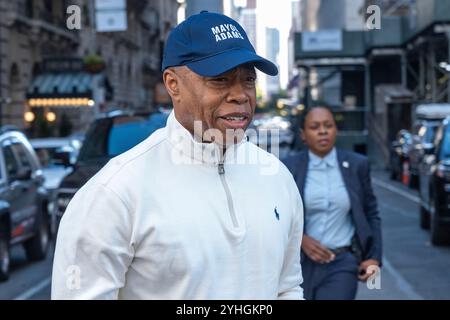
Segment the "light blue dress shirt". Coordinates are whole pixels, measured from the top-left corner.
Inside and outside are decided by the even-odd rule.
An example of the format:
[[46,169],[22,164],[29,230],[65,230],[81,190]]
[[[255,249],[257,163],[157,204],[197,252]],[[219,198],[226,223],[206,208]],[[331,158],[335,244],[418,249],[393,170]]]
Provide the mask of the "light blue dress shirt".
[[323,245],[331,249],[350,245],[355,229],[350,213],[351,205],[348,193],[344,183],[338,163],[336,150],[334,147],[331,152],[322,159],[309,151],[309,162],[304,191],[305,213],[305,234],[319,241]]

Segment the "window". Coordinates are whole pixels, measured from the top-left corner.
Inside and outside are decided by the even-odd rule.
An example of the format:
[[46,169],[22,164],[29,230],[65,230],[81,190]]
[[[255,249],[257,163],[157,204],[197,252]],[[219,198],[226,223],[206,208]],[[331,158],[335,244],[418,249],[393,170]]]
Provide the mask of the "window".
[[22,93],[20,71],[17,63],[13,63],[10,68],[9,81],[10,87],[11,97],[14,101],[21,100],[22,98]]
[[5,165],[7,174],[10,179],[14,179],[17,175],[19,171],[19,165],[13,151],[12,146],[13,145],[7,145],[3,146],[3,152],[5,161]]
[[440,149],[440,159],[450,159],[450,126],[447,126],[442,132],[442,137]]
[[335,118],[337,126],[339,131],[343,132],[348,131],[363,131],[365,128],[365,110],[353,110],[343,111],[335,110]]
[[18,10],[19,14],[23,15],[29,18],[32,18],[33,16],[33,0],[23,0],[18,2]]
[[436,134],[437,128],[437,126],[430,126],[426,128],[426,131],[424,137],[424,142],[427,143],[432,143]]
[[18,158],[19,162],[20,165],[23,170],[32,170],[32,165],[29,157],[28,152],[25,148],[21,143],[13,143],[12,147],[16,154]]
[[147,138],[151,134],[158,129],[164,127],[168,116],[164,114],[155,114],[147,118],[135,116],[133,117],[118,117],[112,120],[110,119],[96,122],[87,132],[85,141],[80,152],[78,160],[81,162],[96,161],[105,161],[128,150]]
[[140,119],[136,117],[127,119],[125,118],[119,118],[115,119],[114,124],[110,131],[109,135],[108,144],[108,155],[112,157],[116,156],[130,149],[139,143],[147,138],[152,132],[156,130],[149,122]]

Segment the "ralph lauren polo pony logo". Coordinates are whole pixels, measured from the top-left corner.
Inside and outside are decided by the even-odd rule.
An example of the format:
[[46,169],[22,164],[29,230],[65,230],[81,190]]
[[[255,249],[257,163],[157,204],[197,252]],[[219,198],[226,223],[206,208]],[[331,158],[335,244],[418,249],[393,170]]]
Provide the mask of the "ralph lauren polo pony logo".
[[277,210],[277,207],[275,207],[274,210],[275,216],[277,220],[280,220],[280,216]]

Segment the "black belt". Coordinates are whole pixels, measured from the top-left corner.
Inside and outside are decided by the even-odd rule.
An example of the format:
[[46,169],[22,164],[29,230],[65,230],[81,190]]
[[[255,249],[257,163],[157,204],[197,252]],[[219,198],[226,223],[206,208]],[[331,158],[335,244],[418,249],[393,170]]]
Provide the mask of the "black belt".
[[347,252],[352,252],[352,247],[350,246],[344,246],[346,247],[341,247],[333,249],[328,249],[336,255]]

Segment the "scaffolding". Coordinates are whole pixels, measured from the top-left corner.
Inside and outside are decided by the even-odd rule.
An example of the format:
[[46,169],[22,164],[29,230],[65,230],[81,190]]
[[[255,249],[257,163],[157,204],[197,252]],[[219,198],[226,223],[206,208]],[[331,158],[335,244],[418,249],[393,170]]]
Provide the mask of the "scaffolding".
[[[296,64],[302,71],[305,88],[303,98],[306,106],[311,105],[312,101],[317,99],[317,90],[319,86],[333,78],[335,73],[350,68],[363,68],[362,86],[359,90],[363,93],[363,99],[358,99],[359,107],[368,111],[364,118],[365,128],[382,148],[386,148],[391,131],[385,129],[392,123],[410,127],[415,105],[426,103],[450,103],[450,0],[430,0],[426,1],[406,0],[366,0],[366,6],[374,4],[382,8],[382,30],[366,30],[358,33],[341,30],[342,36],[332,39],[336,43],[341,42],[342,46],[336,51],[337,45],[331,50],[305,50],[302,43],[307,43],[300,33],[296,39]],[[382,99],[391,99],[396,91],[401,93],[401,100],[397,97],[389,103],[390,108],[377,108],[376,101],[383,92],[390,95]],[[310,76],[321,68],[328,68],[328,73],[323,73],[318,77]],[[387,119],[395,113],[399,119]],[[324,42],[331,38],[325,35]],[[342,99],[342,108],[345,108],[344,99]],[[407,127],[399,129],[412,129]],[[378,131],[380,137],[376,138]],[[320,40],[320,34],[316,37]]]
[[423,101],[437,103],[450,103],[450,83],[449,79],[450,71],[450,25],[436,25],[433,29],[420,36],[407,46],[407,87],[415,93],[418,100]]

